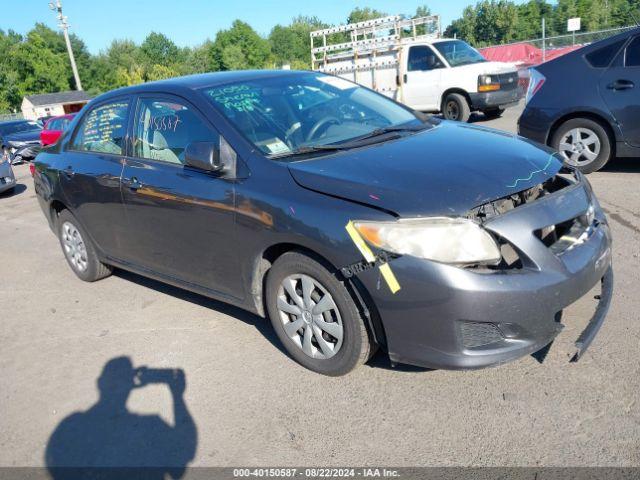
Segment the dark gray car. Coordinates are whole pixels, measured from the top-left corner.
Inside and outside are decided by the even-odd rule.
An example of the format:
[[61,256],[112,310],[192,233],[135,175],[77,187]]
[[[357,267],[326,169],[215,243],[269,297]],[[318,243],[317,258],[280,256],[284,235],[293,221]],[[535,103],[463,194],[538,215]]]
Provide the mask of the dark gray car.
[[73,122],[58,143],[40,153],[35,162],[34,186],[41,206],[73,272],[86,282],[104,278],[115,265],[269,316],[276,333],[291,356],[306,367],[330,375],[344,374],[367,360],[378,347],[387,351],[392,361],[441,368],[475,368],[502,363],[544,348],[562,331],[561,311],[602,281],[603,287],[597,311],[575,345],[577,359],[601,327],[612,295],[611,240],[607,221],[585,177],[565,167],[551,150],[506,133],[475,126],[426,118],[379,94],[342,79],[313,72],[273,71],[243,71],[191,76],[116,90],[93,100]]
[[523,136],[550,146],[559,151],[565,161],[585,173],[599,170],[613,157],[640,157],[640,28],[635,28],[624,33],[593,44],[531,69],[531,80],[527,94],[526,107],[519,120],[519,133]]

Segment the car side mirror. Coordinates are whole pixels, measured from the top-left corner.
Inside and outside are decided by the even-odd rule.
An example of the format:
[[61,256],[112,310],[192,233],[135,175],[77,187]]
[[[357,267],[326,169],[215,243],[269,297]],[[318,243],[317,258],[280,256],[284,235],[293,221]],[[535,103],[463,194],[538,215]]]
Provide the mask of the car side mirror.
[[184,153],[185,165],[202,170],[212,172],[220,172],[224,169],[224,165],[221,159],[219,146],[213,142],[192,142],[187,145]]

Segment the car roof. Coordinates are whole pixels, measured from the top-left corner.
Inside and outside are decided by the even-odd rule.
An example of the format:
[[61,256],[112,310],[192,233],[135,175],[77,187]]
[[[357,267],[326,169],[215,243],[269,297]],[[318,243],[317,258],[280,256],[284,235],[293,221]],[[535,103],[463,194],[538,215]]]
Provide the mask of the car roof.
[[19,119],[21,120],[13,120],[0,122],[0,127],[25,123],[31,123],[35,121],[33,120]]
[[453,41],[455,40],[462,41],[464,40],[452,38],[438,38],[430,41],[430,43],[438,43],[448,41]]
[[197,90],[203,88],[212,87],[240,81],[246,81],[265,78],[282,77],[312,73],[321,73],[317,72],[290,70],[242,70],[240,71],[228,71],[207,73],[191,75],[149,82],[110,91],[96,98],[96,101],[104,100],[112,96],[116,96],[126,94],[134,94],[148,92],[169,92],[185,89]]
[[64,114],[63,115],[53,116],[47,119],[44,124],[44,129],[48,129],[49,124],[53,121],[55,120],[62,119],[66,119],[71,120],[77,115],[77,111],[72,113]]

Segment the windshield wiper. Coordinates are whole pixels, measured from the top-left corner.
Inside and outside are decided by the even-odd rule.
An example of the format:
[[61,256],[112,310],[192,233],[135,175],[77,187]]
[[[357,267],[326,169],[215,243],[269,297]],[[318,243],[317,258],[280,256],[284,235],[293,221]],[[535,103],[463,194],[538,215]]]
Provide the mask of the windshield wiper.
[[407,126],[397,125],[378,128],[362,136],[347,141],[343,143],[336,144],[312,145],[302,146],[290,152],[274,155],[269,158],[283,158],[322,151],[329,151],[344,150],[357,147],[362,145],[364,140],[383,135],[389,133],[407,131],[419,131],[429,127],[424,124]]
[[382,127],[375,129],[364,136],[357,139],[369,138],[377,136],[391,132],[414,131],[419,131],[425,129],[427,126],[423,124],[418,125],[414,125],[408,126],[396,125],[392,126]]
[[308,146],[302,146],[292,151],[279,154],[271,155],[270,158],[275,159],[307,154],[316,152],[321,151],[332,151],[346,149],[350,147],[346,145],[310,145]]

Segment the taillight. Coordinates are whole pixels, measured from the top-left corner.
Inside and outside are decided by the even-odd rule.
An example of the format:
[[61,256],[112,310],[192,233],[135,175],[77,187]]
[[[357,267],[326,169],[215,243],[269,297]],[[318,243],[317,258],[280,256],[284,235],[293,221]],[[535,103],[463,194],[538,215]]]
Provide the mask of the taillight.
[[530,78],[525,100],[525,103],[529,103],[533,96],[541,89],[547,78],[534,68],[529,69],[530,74]]
[[34,163],[29,163],[29,169],[32,177],[34,177],[36,169]]

